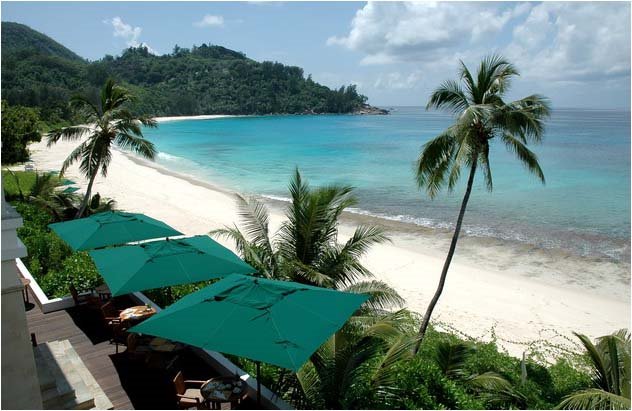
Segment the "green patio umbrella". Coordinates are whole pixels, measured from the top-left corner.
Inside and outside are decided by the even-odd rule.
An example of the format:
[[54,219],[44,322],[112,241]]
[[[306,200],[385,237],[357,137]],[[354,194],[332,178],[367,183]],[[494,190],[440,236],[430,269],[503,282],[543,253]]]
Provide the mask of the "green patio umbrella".
[[77,184],[73,181],[68,179],[64,179],[61,183],[61,185],[72,185]]
[[201,235],[175,240],[171,239],[90,251],[92,257],[99,272],[106,282],[114,296],[126,294],[131,292],[188,283],[192,283],[226,276],[232,274],[251,274],[257,271],[244,262],[232,252],[206,235]]
[[53,231],[74,250],[86,250],[108,246],[124,244],[128,242],[145,240],[180,235],[183,234],[162,222],[141,214],[112,211],[92,215],[89,217],[58,223],[49,224],[49,228]]
[[[295,371],[299,369],[318,348],[340,328],[369,296],[361,294],[349,293],[291,282],[257,278],[234,274],[183,298],[159,313],[130,329],[131,332],[153,335],[211,350],[244,357],[257,361],[257,374],[259,374],[258,362],[262,361]],[[258,384],[261,378],[257,375]]]
[[73,193],[79,190],[79,188],[77,187],[67,187],[63,190],[61,190],[61,193],[69,193],[67,194]]

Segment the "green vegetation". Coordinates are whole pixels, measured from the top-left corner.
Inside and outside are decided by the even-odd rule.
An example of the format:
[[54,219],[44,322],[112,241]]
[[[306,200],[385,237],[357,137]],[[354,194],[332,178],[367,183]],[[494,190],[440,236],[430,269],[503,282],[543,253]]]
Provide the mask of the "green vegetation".
[[[73,194],[64,194],[59,191],[61,181],[58,176],[50,173],[22,172],[2,171],[2,178],[6,199],[12,203],[23,218],[23,226],[18,229],[18,235],[27,248],[28,255],[22,260],[48,297],[61,297],[69,294],[68,288],[71,283],[80,291],[87,290],[103,283],[87,253],[75,253],[56,235],[49,230],[47,225],[53,222],[63,221],[71,218],[77,213],[80,197]],[[91,214],[112,209],[114,205],[113,200],[102,200],[98,193],[92,197],[87,212]]]
[[489,192],[493,187],[489,156],[489,148],[492,138],[500,139],[509,151],[515,154],[527,169],[544,183],[544,175],[538,163],[537,156],[527,148],[527,143],[540,143],[544,133],[544,119],[549,116],[550,110],[547,99],[537,94],[507,104],[502,98],[509,88],[511,79],[519,74],[514,66],[499,56],[491,56],[482,60],[475,78],[461,61],[460,79],[463,85],[455,81],[446,81],[433,92],[427,107],[446,110],[455,114],[455,123],[441,134],[425,144],[417,162],[416,175],[418,186],[426,191],[431,198],[435,197],[439,190],[445,186],[451,191],[459,180],[462,166],[469,167],[469,175],[466,189],[450,246],[442,271],[437,289],[425,313],[419,332],[420,341],[414,350],[418,350],[434,309],[442,293],[452,258],[454,254],[477,168],[481,168]]
[[381,228],[372,226],[359,226],[345,244],[337,244],[340,213],[357,202],[350,186],[330,186],[311,189],[297,169],[288,187],[292,201],[286,212],[288,220],[273,239],[270,234],[267,208],[255,199],[247,200],[237,195],[244,231],[230,227],[210,232],[211,235],[227,237],[235,242],[238,250],[244,259],[266,277],[332,288],[349,292],[366,293],[371,297],[352,317],[347,324],[314,354],[309,362],[296,375],[280,371],[276,375],[280,391],[284,386],[295,393],[294,403],[306,408],[333,409],[356,408],[359,397],[351,397],[350,393],[359,391],[389,400],[395,395],[390,389],[395,364],[411,356],[411,347],[415,340],[408,331],[414,330],[410,325],[411,314],[405,310],[392,313],[386,310],[402,306],[404,301],[395,290],[383,282],[373,279],[373,274],[360,263],[360,259],[372,245],[386,242],[387,238]]
[[73,94],[95,95],[98,88],[111,76],[140,98],[131,108],[133,114],[150,116],[171,115],[228,114],[319,113],[350,113],[366,104],[366,97],[358,94],[355,86],[342,87],[337,90],[332,90],[305,77],[301,68],[268,61],[257,62],[248,58],[241,53],[218,46],[204,44],[187,49],[176,46],[171,54],[156,56],[143,47],[126,49],[119,57],[106,56],[95,62],[86,61],[50,38],[18,23],[2,22],[2,94],[9,104],[40,108],[41,117],[47,124],[59,127],[83,121],[81,115],[66,104]]
[[79,109],[84,110],[86,120],[91,126],[81,125],[66,127],[51,131],[48,136],[48,143],[49,147],[60,140],[75,141],[86,138],[83,142],[70,153],[64,162],[59,175],[63,175],[67,168],[75,162],[80,161],[79,169],[89,181],[85,194],[75,218],[82,217],[88,204],[94,181],[99,172],[105,178],[111,159],[111,150],[113,145],[129,150],[145,158],[153,159],[156,153],[154,144],[143,138],[141,125],[148,127],[156,127],[155,120],[140,116],[134,116],[125,106],[135,98],[128,90],[116,84],[112,79],[108,79],[102,88],[99,98],[94,101],[88,97],[78,95],[71,98],[71,103]]
[[269,217],[266,207],[254,198],[247,200],[238,195],[237,198],[245,232],[230,227],[210,232],[211,236],[224,236],[235,242],[237,249],[246,262],[256,268],[259,274],[268,278],[287,280],[318,286],[333,288],[343,291],[365,293],[371,296],[366,305],[376,310],[401,306],[405,301],[386,283],[373,279],[373,274],[360,263],[360,259],[372,245],[386,242],[387,238],[381,228],[373,226],[360,226],[343,246],[338,244],[338,219],[345,209],[357,203],[350,186],[334,186],[311,189],[297,169],[288,187],[292,201],[286,212],[287,222],[283,224],[277,236],[272,239],[268,228]]
[[2,100],[1,105],[2,127],[1,134],[2,142],[1,159],[3,164],[10,164],[24,162],[29,159],[29,154],[27,146],[30,142],[40,141],[41,137],[40,130],[40,122],[38,110],[31,108],[19,106],[9,106],[5,100]]
[[[533,359],[538,353],[523,360],[510,356],[498,348],[495,341],[482,342],[472,338],[435,330],[432,325],[428,328],[419,352],[413,355],[410,337],[414,340],[421,319],[410,314],[398,317],[393,314],[393,323],[376,321],[375,328],[349,336],[351,341],[330,339],[296,375],[274,366],[262,365],[262,382],[299,409],[551,409],[563,407],[567,399],[579,390],[580,396],[594,391],[590,372],[586,365],[590,360],[590,354],[565,353],[559,356],[550,363],[541,363]],[[596,402],[583,402],[581,409],[629,409],[625,402]],[[232,360],[249,372],[254,372],[254,362],[231,356]],[[392,344],[390,350],[377,349],[391,338],[406,337],[398,344]],[[620,373],[625,376],[626,365],[620,363]],[[629,340],[621,347],[621,352],[630,347]],[[391,326],[396,326],[398,331],[387,337],[393,331]],[[599,340],[612,338],[608,335]]]
[[558,407],[564,409],[631,409],[630,348],[630,332],[624,329],[597,339],[597,343],[593,344],[587,336],[580,334],[576,334],[589,355],[591,368],[592,380],[594,387],[580,390],[566,397]]

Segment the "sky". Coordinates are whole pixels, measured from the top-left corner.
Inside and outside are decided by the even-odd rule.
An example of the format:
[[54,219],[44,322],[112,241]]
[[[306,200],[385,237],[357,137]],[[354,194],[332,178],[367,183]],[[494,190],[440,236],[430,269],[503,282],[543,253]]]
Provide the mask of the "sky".
[[630,109],[630,2],[582,2],[238,2],[2,2],[1,6],[2,20],[22,23],[48,35],[84,58],[98,60],[107,54],[119,56],[126,47],[144,45],[157,54],[170,53],[176,44],[182,47],[210,43],[240,51],[256,61],[268,60],[299,66],[316,81],[331,87],[356,83],[360,92],[368,96],[370,104],[381,106],[425,105],[432,90],[445,80],[456,79],[461,59],[474,72],[481,57],[498,52],[515,64],[521,75],[513,83],[507,98],[515,99],[536,93],[549,97],[554,107],[605,108]]

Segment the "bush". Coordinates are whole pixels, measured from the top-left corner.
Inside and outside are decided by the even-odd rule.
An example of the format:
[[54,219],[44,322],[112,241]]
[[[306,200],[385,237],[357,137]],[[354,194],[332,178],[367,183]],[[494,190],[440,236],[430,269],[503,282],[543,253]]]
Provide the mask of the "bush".
[[72,254],[72,250],[57,236],[49,230],[47,226],[52,220],[50,215],[35,205],[19,202],[16,205],[16,210],[22,215],[23,221],[23,226],[18,228],[17,232],[19,237],[26,246],[28,255],[23,260],[28,269],[39,283],[50,271],[59,271],[62,267],[62,261]]
[[484,403],[473,394],[467,392],[464,386],[450,379],[444,375],[437,365],[423,356],[416,356],[412,361],[401,364],[397,380],[402,393],[402,406],[407,409],[484,409]]
[[41,137],[39,126],[40,119],[38,110],[31,108],[19,106],[9,106],[3,99],[2,104],[2,121],[1,134],[2,142],[1,159],[3,164],[9,164],[27,161],[29,158],[29,153],[27,147],[28,143],[35,141],[40,141]]
[[566,396],[570,394],[592,386],[591,378],[588,371],[582,369],[583,358],[576,358],[575,360],[568,358],[559,358],[557,362],[548,369],[551,377],[554,399],[554,403],[557,404]]
[[61,297],[69,295],[69,287],[72,283],[79,292],[90,290],[103,283],[103,281],[96,268],[92,260],[87,252],[78,252],[64,259],[60,271],[51,271],[44,276],[40,284],[43,290],[48,296]]

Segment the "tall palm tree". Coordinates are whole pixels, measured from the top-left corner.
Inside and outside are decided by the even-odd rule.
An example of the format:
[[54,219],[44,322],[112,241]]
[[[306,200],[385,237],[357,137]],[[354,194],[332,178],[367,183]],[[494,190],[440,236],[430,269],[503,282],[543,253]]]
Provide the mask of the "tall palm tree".
[[489,157],[489,149],[492,139],[500,139],[507,149],[516,155],[526,168],[544,183],[545,179],[535,154],[527,148],[527,143],[540,143],[544,132],[544,119],[550,115],[548,100],[541,95],[533,95],[508,103],[502,99],[510,85],[511,78],[519,74],[514,66],[499,56],[493,55],[482,59],[476,77],[472,76],[468,68],[461,62],[460,76],[461,84],[456,81],[446,81],[432,93],[427,109],[433,108],[446,110],[455,114],[455,122],[442,133],[425,144],[416,164],[416,178],[418,185],[433,199],[444,185],[451,191],[455,186],[465,165],[469,170],[469,177],[446,260],[443,267],[437,289],[425,313],[419,332],[420,339],[415,349],[417,352],[433,311],[443,290],[448,271],[456,246],[477,169],[481,167],[488,190],[492,190],[492,176]]
[[612,334],[598,338],[596,344],[592,343],[589,338],[584,335],[575,333],[587,351],[592,368],[593,380],[595,387],[579,391],[568,396],[558,405],[558,409],[631,409],[630,342],[630,334],[628,330],[622,329]]
[[237,199],[243,224],[243,232],[236,226],[211,231],[210,235],[226,237],[235,242],[238,251],[247,262],[257,269],[258,273],[269,278],[287,280],[345,291],[370,294],[371,298],[366,304],[376,309],[403,305],[404,301],[395,290],[383,282],[373,279],[373,274],[358,261],[372,245],[382,243],[388,240],[382,229],[374,226],[358,226],[350,239],[343,244],[338,243],[338,220],[344,209],[355,204],[356,200],[352,195],[352,188],[347,186],[331,186],[311,189],[297,169],[288,187],[292,200],[286,212],[287,220],[274,237],[269,230],[269,218],[266,206],[255,199],[245,199],[238,195]]
[[126,89],[116,84],[114,80],[108,79],[101,90],[100,96],[95,103],[85,96],[73,96],[70,103],[84,112],[88,124],[67,127],[52,131],[48,137],[48,147],[60,140],[73,141],[84,139],[69,155],[64,162],[60,171],[61,176],[68,167],[77,161],[80,161],[79,169],[89,181],[85,194],[75,218],[81,217],[84,213],[91,195],[93,183],[99,172],[106,177],[112,156],[111,150],[113,145],[130,150],[148,159],[153,159],[156,153],[156,149],[152,143],[143,138],[141,124],[150,127],[156,127],[155,120],[140,116],[135,116],[126,108],[126,104],[134,100],[134,96]]

